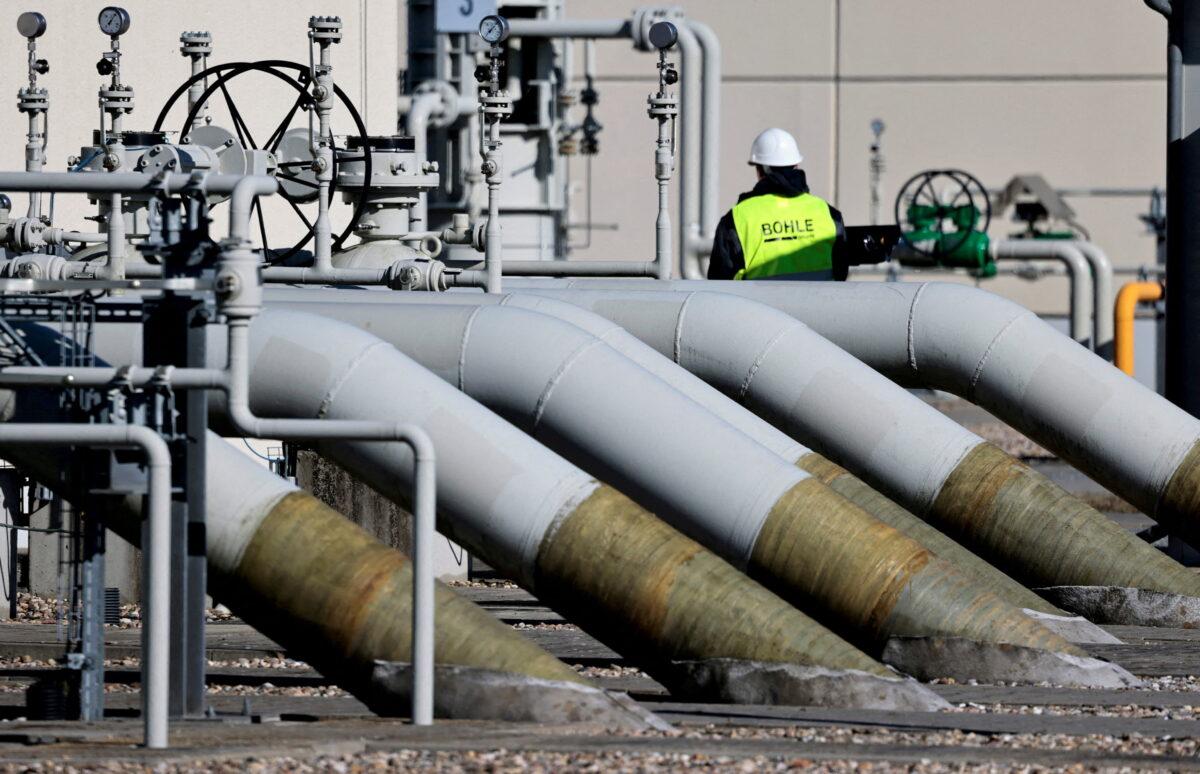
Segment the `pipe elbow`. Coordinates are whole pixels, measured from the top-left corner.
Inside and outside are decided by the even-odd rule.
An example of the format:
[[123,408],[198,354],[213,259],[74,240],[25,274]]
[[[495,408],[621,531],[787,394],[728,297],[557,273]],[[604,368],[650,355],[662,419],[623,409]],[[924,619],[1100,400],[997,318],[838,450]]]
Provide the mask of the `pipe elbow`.
[[[967,286],[948,283],[922,283],[911,296],[906,322],[908,367],[919,383],[954,391],[965,396],[971,395],[988,362],[990,353],[1020,320],[1031,320],[1045,327],[1046,335],[1059,335],[1027,308],[991,292]],[[1036,341],[1029,341],[1028,346],[1037,346]]]

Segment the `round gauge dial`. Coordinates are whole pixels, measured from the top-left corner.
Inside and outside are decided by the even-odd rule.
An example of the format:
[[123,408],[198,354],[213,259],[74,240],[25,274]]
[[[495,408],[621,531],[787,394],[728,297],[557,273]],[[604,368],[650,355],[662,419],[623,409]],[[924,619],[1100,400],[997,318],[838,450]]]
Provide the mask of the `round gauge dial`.
[[47,23],[45,18],[41,13],[29,11],[20,14],[17,21],[17,28],[19,33],[24,37],[31,39],[39,37],[46,31]]
[[101,31],[110,36],[118,36],[124,34],[129,28],[131,19],[129,14],[125,9],[114,6],[108,6],[101,10],[98,17],[98,23]]
[[479,34],[484,41],[490,44],[494,45],[504,41],[509,37],[510,27],[506,18],[498,15],[490,15],[483,18],[479,27]]

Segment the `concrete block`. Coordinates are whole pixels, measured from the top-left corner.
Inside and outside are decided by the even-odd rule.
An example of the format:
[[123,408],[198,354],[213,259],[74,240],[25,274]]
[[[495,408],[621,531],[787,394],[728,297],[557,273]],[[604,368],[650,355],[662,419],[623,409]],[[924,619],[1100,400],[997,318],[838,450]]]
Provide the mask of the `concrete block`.
[[1038,593],[1061,608],[1078,614],[1097,624],[1131,625],[1176,628],[1200,628],[1200,598],[1143,589],[1105,586],[1057,586],[1037,589]]
[[1117,688],[1141,686],[1141,681],[1119,665],[1098,659],[1008,644],[987,643],[961,638],[919,637],[892,637],[885,646],[882,661],[920,680],[951,678],[960,681],[975,680],[981,683],[1011,682],[1026,683],[1047,683],[1072,687]]
[[[507,672],[454,665],[436,665],[435,670],[434,716],[445,718],[517,722],[582,723],[626,730],[672,730],[670,725],[629,698],[626,694],[569,682],[545,680]],[[411,664],[404,662],[376,661],[371,680],[371,695],[362,697],[373,712],[385,716],[409,716],[411,704]]]
[[1086,618],[1079,616],[1060,616],[1029,609],[1023,609],[1024,613],[1055,633],[1076,644],[1123,644],[1122,641]]
[[887,678],[855,670],[837,670],[783,663],[770,663],[732,659],[708,659],[696,661],[680,661],[671,663],[678,676],[671,692],[690,700],[706,700],[743,704],[808,706],[894,710],[937,711],[951,705],[912,679],[903,677]]

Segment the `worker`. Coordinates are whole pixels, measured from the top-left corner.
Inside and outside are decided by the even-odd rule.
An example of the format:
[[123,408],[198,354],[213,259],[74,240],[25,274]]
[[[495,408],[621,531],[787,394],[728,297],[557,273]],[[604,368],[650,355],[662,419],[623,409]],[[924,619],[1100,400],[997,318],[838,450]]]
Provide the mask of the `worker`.
[[810,193],[804,171],[799,168],[803,160],[794,137],[784,129],[770,128],[759,134],[752,143],[749,164],[756,169],[758,182],[751,191],[740,196],[738,202],[717,224],[707,275],[710,280],[776,279],[807,280],[847,279],[848,266],[845,256],[846,238],[841,213],[822,199]]

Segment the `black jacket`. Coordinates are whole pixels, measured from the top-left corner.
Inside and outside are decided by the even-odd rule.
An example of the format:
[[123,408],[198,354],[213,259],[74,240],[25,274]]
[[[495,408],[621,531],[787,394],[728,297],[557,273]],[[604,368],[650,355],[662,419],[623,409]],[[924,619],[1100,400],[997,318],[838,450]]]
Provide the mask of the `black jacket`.
[[[731,210],[722,217],[716,228],[707,275],[709,280],[728,280],[745,267],[745,261],[740,240],[736,232]],[[739,203],[751,197],[768,194],[789,197],[795,197],[809,192],[805,173],[799,169],[771,170],[752,190],[739,196]],[[837,236],[833,249],[833,275],[835,280],[845,280],[848,274],[848,264],[846,258],[846,238],[842,214],[830,204],[829,211],[837,226]]]

